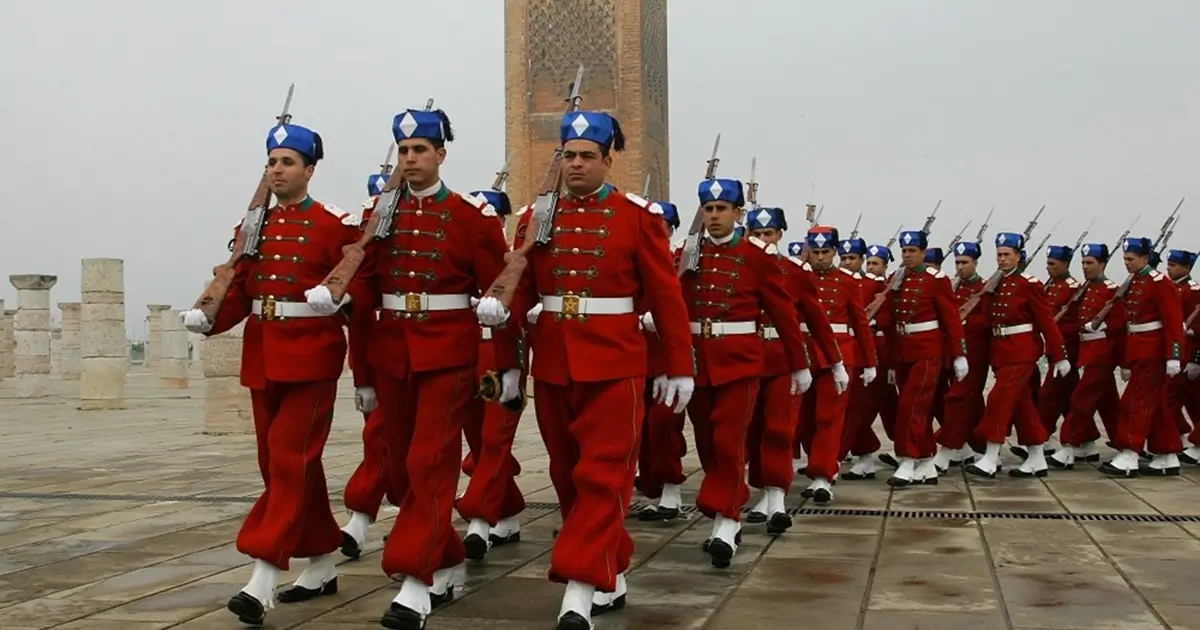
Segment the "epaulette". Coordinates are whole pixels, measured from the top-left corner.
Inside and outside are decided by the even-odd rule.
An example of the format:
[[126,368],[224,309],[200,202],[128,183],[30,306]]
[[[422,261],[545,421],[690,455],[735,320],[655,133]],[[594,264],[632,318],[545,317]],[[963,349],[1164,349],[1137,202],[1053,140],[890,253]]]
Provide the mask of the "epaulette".
[[773,244],[768,244],[764,249],[765,252],[772,255],[778,255],[778,251],[777,247]]
[[1071,288],[1076,288],[1079,286],[1079,282],[1075,279],[1071,277],[1068,277],[1065,282]]
[[1149,274],[1153,281],[1161,281],[1166,277],[1162,273],[1156,270],[1151,270]]
[[787,259],[788,260],[799,267],[807,271],[814,271],[809,263],[802,261],[797,257],[793,256],[788,256]]
[[662,215],[663,211],[660,205],[656,203],[651,203],[647,200],[639,196],[626,191],[625,196],[629,201],[653,214]]
[[1200,283],[1194,280],[1190,279],[1188,281],[1188,286],[1194,291],[1200,290]]
[[926,267],[925,269],[928,274],[936,278],[946,278],[945,274],[939,269],[932,267]]
[[854,272],[850,270],[843,267],[839,267],[838,270],[847,275],[852,277],[857,278],[857,274]]
[[1118,285],[1114,282],[1111,280],[1105,279],[1104,284],[1107,288],[1112,289],[1117,289]]
[[474,195],[469,194],[465,195],[458,195],[468,203],[480,211],[483,216],[492,217],[496,217],[498,216],[494,208],[484,199],[483,197]]
[[864,277],[871,280],[880,281],[884,281],[884,278],[868,272],[864,272]]
[[1041,280],[1035,276],[1031,274],[1022,272],[1020,275],[1027,280],[1032,284],[1041,284]]
[[378,201],[378,196],[372,196],[365,200],[362,204],[362,210],[368,210],[374,208]]
[[514,212],[514,216],[520,216],[527,212],[532,206],[532,204],[523,206]]
[[359,216],[354,214],[349,213],[342,210],[336,206],[331,204],[323,204],[327,212],[336,217],[339,218],[342,224],[348,226],[357,227],[361,224],[361,220]]
[[765,250],[767,244],[763,241],[753,236],[748,236],[747,241],[759,248]]

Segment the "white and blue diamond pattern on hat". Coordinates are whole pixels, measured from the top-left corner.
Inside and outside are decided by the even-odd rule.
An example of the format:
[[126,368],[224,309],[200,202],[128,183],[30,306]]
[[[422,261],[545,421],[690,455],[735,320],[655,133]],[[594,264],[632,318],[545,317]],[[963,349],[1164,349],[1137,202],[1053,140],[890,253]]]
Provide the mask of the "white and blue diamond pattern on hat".
[[823,247],[828,240],[827,236],[823,233],[819,233],[815,235],[813,240],[815,244],[819,247]]
[[759,210],[759,212],[754,217],[756,222],[760,228],[766,228],[771,226],[773,218],[774,218],[771,212],[767,209],[764,208]]
[[393,120],[393,138],[398,142],[406,139],[421,138],[437,141],[444,141],[445,137],[441,118],[437,111],[415,110],[409,109],[395,116]]
[[593,142],[607,148],[612,145],[615,133],[615,125],[611,116],[602,112],[580,110],[565,113],[560,123],[560,139],[563,144],[571,140],[581,139]]
[[370,196],[380,195],[384,186],[388,180],[388,176],[380,173],[374,173],[369,176],[367,182],[367,189]]
[[851,242],[847,240],[842,242],[841,247],[841,251],[844,253],[850,253],[852,246]]
[[316,133],[300,125],[282,124],[274,127],[269,131],[266,141],[266,149],[268,153],[278,148],[284,148],[291,149],[311,158],[315,158],[316,146]]
[[586,116],[582,114],[578,114],[575,118],[571,125],[577,137],[582,137],[590,125],[587,120]]
[[956,253],[960,255],[965,254],[967,248],[965,244],[960,242],[956,247]]
[[1084,256],[1086,256],[1090,257],[1091,255],[1092,248],[1090,244],[1089,244],[1082,246],[1082,252]]
[[744,204],[743,187],[740,181],[732,179],[714,179],[710,180],[702,180],[698,185],[698,197],[701,205],[716,201],[727,201],[736,207],[740,207]]
[[713,199],[719,199],[722,192],[723,192],[723,188],[721,185],[719,180],[713,180],[709,187],[709,193]]
[[913,239],[911,233],[905,233],[902,239],[901,239],[904,244],[907,245],[911,244]]
[[803,250],[803,243],[797,242],[791,242],[788,246],[789,255],[793,256],[797,256],[801,254]]
[[274,138],[277,145],[281,144],[285,141],[288,136],[288,133],[285,125],[281,125],[276,128],[272,134],[273,139]]
[[405,137],[411,137],[418,126],[418,124],[413,116],[411,112],[406,112],[400,121],[397,126]]

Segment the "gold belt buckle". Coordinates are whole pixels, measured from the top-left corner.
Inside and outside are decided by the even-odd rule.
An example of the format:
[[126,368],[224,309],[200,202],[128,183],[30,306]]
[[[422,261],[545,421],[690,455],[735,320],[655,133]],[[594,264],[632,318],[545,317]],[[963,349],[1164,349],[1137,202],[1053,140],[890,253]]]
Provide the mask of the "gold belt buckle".
[[1003,326],[993,326],[992,332],[993,336],[999,337],[1003,335]]
[[264,320],[272,320],[276,319],[276,301],[274,297],[269,296],[262,299],[262,305],[260,318]]
[[713,337],[713,322],[709,319],[702,319],[701,322],[701,327],[700,336],[704,339],[709,339]]
[[580,301],[580,297],[576,295],[566,295],[562,297],[562,314],[564,315],[575,316],[579,314]]
[[404,308],[405,312],[410,313],[417,313],[422,312],[421,295],[416,293],[407,293],[403,296],[405,301]]

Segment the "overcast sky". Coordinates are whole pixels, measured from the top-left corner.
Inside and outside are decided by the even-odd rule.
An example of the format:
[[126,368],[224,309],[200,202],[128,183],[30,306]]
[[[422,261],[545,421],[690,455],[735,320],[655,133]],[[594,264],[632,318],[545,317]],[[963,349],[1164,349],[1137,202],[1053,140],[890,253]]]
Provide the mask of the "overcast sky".
[[[1200,200],[1194,175],[1200,125],[1197,119],[1200,2],[1097,0],[861,0],[853,2],[675,0],[670,3],[671,193],[689,219],[714,133],[723,132],[720,175],[744,178],[757,155],[761,202],[789,209],[798,240],[805,201],[826,205],[824,219],[848,232],[860,211],[867,240],[883,242],[901,222],[916,226],[939,198],[944,200],[931,240],[943,245],[971,218],[977,224],[992,204],[998,209],[990,230],[1021,230],[1038,205],[1048,205],[1037,235],[1061,219],[1054,242],[1072,243],[1095,216],[1094,238],[1112,242],[1138,212],[1144,215],[1135,233],[1152,237],[1182,195],[1193,198],[1171,245],[1194,248]],[[314,180],[314,197],[356,212],[365,196],[365,180],[387,152],[392,114],[435,97],[457,128],[443,174],[449,186],[463,191],[486,187],[504,156],[503,4],[497,0],[441,0],[435,5],[378,0],[349,2],[210,0],[201,4],[139,0],[0,3],[0,171],[6,210],[0,234],[0,274],[47,273],[60,276],[52,301],[78,301],[81,257],[124,257],[130,337],[143,337],[146,302],[190,307],[240,218],[261,171],[265,137],[290,82],[297,82],[294,121],[322,132],[328,153]],[[0,294],[15,309],[15,290],[4,281]],[[1124,277],[1120,263],[1112,264],[1111,276]]]

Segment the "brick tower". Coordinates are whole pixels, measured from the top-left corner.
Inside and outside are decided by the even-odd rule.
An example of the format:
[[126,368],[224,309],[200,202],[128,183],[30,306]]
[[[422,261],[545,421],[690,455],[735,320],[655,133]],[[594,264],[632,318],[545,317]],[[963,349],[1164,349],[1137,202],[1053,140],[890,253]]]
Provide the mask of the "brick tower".
[[619,119],[626,138],[626,150],[616,156],[610,181],[621,189],[641,195],[646,173],[651,175],[650,198],[661,199],[669,190],[667,28],[667,0],[505,0],[506,146],[512,157],[508,192],[515,207],[531,203],[559,140],[559,126],[569,86],[580,63],[584,65],[582,108],[607,112]]

